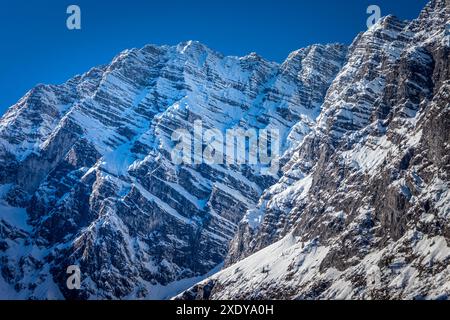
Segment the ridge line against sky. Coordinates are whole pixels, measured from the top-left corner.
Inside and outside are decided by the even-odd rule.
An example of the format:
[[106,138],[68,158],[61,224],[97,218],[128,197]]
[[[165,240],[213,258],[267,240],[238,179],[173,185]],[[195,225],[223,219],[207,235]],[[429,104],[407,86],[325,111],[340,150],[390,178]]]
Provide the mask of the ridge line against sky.
[[[174,45],[184,41],[197,40],[214,50],[226,55],[241,56],[256,52],[267,60],[281,62],[293,51],[312,44],[344,43],[349,45],[359,32],[366,31],[367,7],[374,4],[380,6],[382,17],[391,14],[407,20],[415,19],[428,0],[345,0],[341,1],[327,0],[304,1],[300,0],[171,0],[164,1],[146,0],[108,1],[104,0],[1,0],[0,5],[0,40],[3,48],[0,52],[0,116],[29,90],[40,83],[51,84],[63,83],[75,75],[84,73],[95,66],[109,63],[115,55],[126,49],[143,47],[147,44]],[[68,30],[66,26],[67,7],[76,3],[81,9],[82,30]]]

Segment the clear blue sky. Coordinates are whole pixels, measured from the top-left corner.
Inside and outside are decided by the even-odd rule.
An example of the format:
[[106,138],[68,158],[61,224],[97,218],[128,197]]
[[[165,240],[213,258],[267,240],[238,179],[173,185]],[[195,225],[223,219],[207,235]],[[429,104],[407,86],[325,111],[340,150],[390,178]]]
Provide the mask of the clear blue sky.
[[[290,52],[313,43],[341,42],[349,44],[359,32],[365,30],[367,17],[366,10],[371,3],[381,6],[382,15],[393,14],[404,19],[415,18],[428,0],[210,0],[17,0],[0,0],[0,114],[38,83],[59,84],[76,74],[82,73],[94,66],[108,62],[118,53],[126,48],[141,47],[146,44],[175,44],[187,40],[198,40],[227,55],[243,55],[255,51],[269,60],[283,61]],[[69,31],[66,27],[66,10],[69,4],[78,4],[82,11],[82,31]]]

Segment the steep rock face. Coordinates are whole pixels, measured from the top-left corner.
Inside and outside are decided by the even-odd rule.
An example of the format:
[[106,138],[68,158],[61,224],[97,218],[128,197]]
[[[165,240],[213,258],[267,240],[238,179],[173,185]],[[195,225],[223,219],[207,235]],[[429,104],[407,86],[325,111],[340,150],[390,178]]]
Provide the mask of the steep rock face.
[[[5,114],[0,123],[0,195],[3,210],[27,220],[28,224],[18,224],[11,216],[1,215],[0,247],[2,286],[10,288],[14,297],[31,298],[165,298],[194,282],[221,263],[226,256],[228,244],[245,212],[255,206],[263,191],[278,180],[277,174],[265,175],[260,166],[240,165],[174,164],[170,155],[175,145],[171,135],[180,128],[194,134],[194,120],[201,120],[203,129],[277,129],[281,134],[281,152],[295,148],[310,130],[320,112],[327,89],[345,62],[347,49],[342,45],[313,46],[292,53],[283,64],[270,63],[254,53],[242,58],[223,56],[199,43],[190,41],[174,47],[148,46],[123,52],[108,65],[98,67],[59,86],[39,86],[31,91]],[[82,274],[81,290],[69,291],[66,286],[66,267],[78,264]]]
[[449,189],[450,159],[450,40],[444,29],[450,21],[450,2],[442,0],[432,0],[418,18],[410,23],[400,21],[389,15],[368,31],[358,36],[350,48],[347,62],[329,89],[317,124],[313,130],[291,154],[290,160],[283,168],[283,177],[263,194],[257,207],[247,212],[232,243],[227,261],[228,268],[185,292],[179,299],[258,299],[262,298],[291,299],[316,299],[320,298],[357,299],[383,298],[398,299],[427,298],[448,298],[450,294],[450,193]]

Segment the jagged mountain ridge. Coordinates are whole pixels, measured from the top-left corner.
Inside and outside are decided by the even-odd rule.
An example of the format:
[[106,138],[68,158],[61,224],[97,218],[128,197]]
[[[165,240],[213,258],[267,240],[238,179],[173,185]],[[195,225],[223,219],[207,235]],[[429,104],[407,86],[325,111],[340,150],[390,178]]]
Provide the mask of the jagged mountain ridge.
[[[223,261],[227,253],[228,244],[245,212],[255,206],[262,192],[276,181],[276,177],[263,175],[249,166],[195,165],[174,165],[170,158],[172,131],[181,128],[191,131],[194,120],[202,120],[203,127],[224,130],[231,128],[278,128],[282,137],[282,151],[293,149],[311,129],[319,113],[327,89],[345,61],[347,50],[343,45],[316,45],[292,53],[283,64],[270,63],[254,53],[242,58],[224,56],[197,42],[190,41],[176,46],[152,46],[124,51],[108,65],[98,67],[59,86],[39,85],[6,112],[0,121],[0,184],[1,212],[0,221],[1,295],[17,298],[167,298],[200,279]],[[80,291],[69,291],[66,286],[66,268],[70,265],[79,265],[82,272],[82,285]]]
[[176,298],[186,299],[448,299],[450,295],[450,170],[450,38],[445,28],[450,22],[450,1],[431,0],[415,21],[406,22],[389,15],[368,31],[359,35],[349,49],[348,61],[330,87],[316,125],[299,146],[290,152],[291,158],[283,169],[283,178],[265,192],[256,208],[247,212],[232,243],[227,261],[228,268],[191,288]]

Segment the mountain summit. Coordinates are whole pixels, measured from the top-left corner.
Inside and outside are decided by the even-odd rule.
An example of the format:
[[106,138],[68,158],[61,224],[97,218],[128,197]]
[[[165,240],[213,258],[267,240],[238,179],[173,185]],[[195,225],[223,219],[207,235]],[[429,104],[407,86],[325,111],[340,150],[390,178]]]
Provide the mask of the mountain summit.
[[[6,113],[0,122],[0,179],[2,208],[21,216],[25,224],[15,224],[15,214],[0,215],[2,273],[6,287],[13,297],[40,298],[62,297],[69,298],[167,298],[188,287],[222,264],[227,254],[228,245],[246,211],[255,207],[261,194],[279,178],[275,175],[265,175],[255,168],[243,165],[194,163],[177,165],[170,158],[175,143],[171,137],[179,128],[194,134],[194,123],[200,120],[204,129],[217,129],[223,132],[233,128],[277,129],[280,133],[282,153],[298,144],[306,133],[310,131],[320,111],[326,91],[345,61],[347,48],[341,45],[316,45],[294,52],[282,65],[266,61],[254,53],[244,57],[226,57],[198,42],[190,41],[174,46],[150,46],[121,52],[110,64],[96,68],[59,86],[42,85],[33,89]],[[66,288],[66,268],[72,265],[79,266],[82,273],[81,291],[71,291]]]

